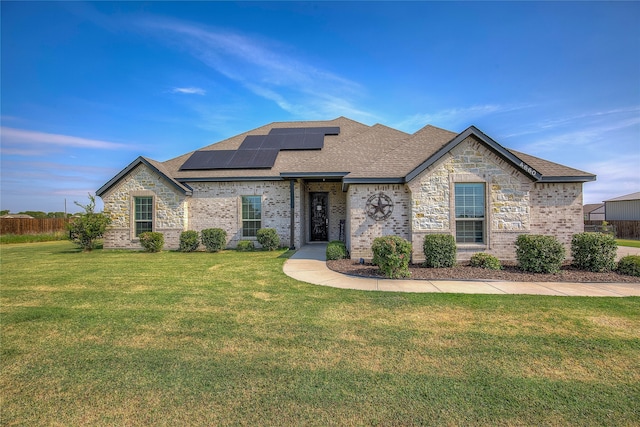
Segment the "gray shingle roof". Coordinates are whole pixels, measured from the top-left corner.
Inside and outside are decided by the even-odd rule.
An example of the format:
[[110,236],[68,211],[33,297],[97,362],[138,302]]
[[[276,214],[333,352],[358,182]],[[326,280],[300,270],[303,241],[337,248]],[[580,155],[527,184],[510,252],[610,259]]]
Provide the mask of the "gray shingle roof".
[[[146,158],[140,158],[166,177],[187,195],[190,191],[188,182],[196,181],[278,179],[289,177],[319,176],[344,177],[344,182],[374,181],[387,182],[407,182],[430,165],[432,161],[445,153],[467,137],[473,136],[518,168],[521,161],[537,171],[539,175],[532,178],[546,182],[581,182],[595,180],[595,175],[513,150],[508,150],[473,126],[459,134],[429,125],[411,135],[380,124],[369,126],[344,117],[326,121],[275,122],[204,147],[197,151],[237,150],[248,135],[266,135],[275,128],[326,127],[340,127],[340,135],[325,135],[323,149],[316,150],[280,151],[272,168],[255,169],[179,170],[193,151],[164,162],[159,162]],[[126,168],[99,190],[104,192],[127,172]]]

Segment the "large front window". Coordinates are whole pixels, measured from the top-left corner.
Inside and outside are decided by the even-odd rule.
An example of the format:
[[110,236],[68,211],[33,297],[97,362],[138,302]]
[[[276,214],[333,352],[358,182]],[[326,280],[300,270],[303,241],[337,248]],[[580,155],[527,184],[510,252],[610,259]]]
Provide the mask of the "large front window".
[[153,196],[145,196],[143,197],[135,197],[134,201],[135,209],[134,215],[135,229],[135,236],[138,237],[142,232],[153,231]]
[[254,237],[257,235],[257,231],[261,228],[261,196],[242,196],[242,237]]
[[455,183],[455,208],[456,230],[456,243],[484,243],[485,223],[485,186],[481,183]]

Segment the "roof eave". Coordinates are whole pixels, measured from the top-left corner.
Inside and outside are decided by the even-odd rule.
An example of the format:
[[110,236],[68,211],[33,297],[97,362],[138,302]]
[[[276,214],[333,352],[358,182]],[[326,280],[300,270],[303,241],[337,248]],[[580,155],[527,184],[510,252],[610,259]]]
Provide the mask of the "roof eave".
[[191,182],[220,182],[243,181],[282,181],[284,178],[277,176],[232,176],[228,177],[197,177],[181,178],[177,178],[178,181],[182,183]]
[[402,177],[392,177],[388,178],[343,178],[342,183],[342,188],[345,192],[351,184],[403,184],[407,181]]
[[347,175],[350,172],[284,172],[279,175],[285,179],[340,179]]
[[539,182],[546,183],[562,183],[583,182],[589,182],[596,181],[596,175],[589,175],[587,176],[545,176],[540,179]]

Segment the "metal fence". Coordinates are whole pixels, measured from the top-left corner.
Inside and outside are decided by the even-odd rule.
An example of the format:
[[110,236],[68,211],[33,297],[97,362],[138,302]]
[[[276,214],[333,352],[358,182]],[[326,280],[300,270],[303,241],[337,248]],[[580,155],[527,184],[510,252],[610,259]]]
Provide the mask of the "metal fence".
[[65,218],[44,218],[40,219],[32,218],[0,218],[0,234],[3,235],[12,234],[16,235],[33,234],[53,233],[55,232],[66,231],[66,226],[70,220]]

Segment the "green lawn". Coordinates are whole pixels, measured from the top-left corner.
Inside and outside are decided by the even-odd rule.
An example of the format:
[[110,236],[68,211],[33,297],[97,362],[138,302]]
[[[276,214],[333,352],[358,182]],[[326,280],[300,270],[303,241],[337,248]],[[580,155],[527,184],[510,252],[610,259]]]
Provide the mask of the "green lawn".
[[638,240],[618,239],[616,239],[618,246],[633,247],[640,248],[640,241]]
[[2,425],[155,425],[466,425],[638,425],[640,421],[640,298],[591,298],[530,296],[377,293],[334,289],[297,282],[281,273],[288,252],[148,253],[99,250],[81,254],[68,241],[1,246],[1,349],[0,394]]

